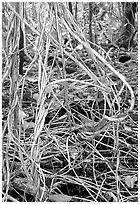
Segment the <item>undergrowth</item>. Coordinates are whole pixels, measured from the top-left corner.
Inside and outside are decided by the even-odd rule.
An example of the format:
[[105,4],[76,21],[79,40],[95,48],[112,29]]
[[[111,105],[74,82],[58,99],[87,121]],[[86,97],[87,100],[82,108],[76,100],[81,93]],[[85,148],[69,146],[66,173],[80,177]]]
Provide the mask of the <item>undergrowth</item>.
[[[7,31],[6,42],[6,46],[3,51],[3,166],[3,201],[18,201],[22,202],[37,201],[73,201],[82,202],[89,201],[106,202],[117,201],[124,202],[137,201],[137,167],[138,140],[137,135],[137,106],[135,98],[137,89],[134,92],[127,80],[119,70],[125,68],[119,62],[114,69],[112,61],[105,51],[103,56],[99,54],[102,48],[92,49],[78,26],[69,12],[64,5],[53,4],[49,4],[49,11],[50,20],[44,17],[48,4],[45,4],[41,11],[40,21],[36,22],[38,26],[37,32],[29,21],[19,17],[9,4],[9,12],[8,17],[11,22]],[[14,25],[20,20],[25,27],[25,25],[31,29],[32,33],[26,35],[26,46],[24,49],[26,54],[29,58],[24,65],[24,76],[18,74],[18,65],[17,61],[18,57],[16,48],[18,37],[14,34],[15,38],[14,42],[11,30],[18,33],[18,25],[14,31]],[[64,30],[69,42],[64,45],[63,36]],[[53,32],[57,33],[58,38],[54,37]],[[79,43],[83,46],[81,48],[76,45]],[[71,39],[76,43],[74,44]]]

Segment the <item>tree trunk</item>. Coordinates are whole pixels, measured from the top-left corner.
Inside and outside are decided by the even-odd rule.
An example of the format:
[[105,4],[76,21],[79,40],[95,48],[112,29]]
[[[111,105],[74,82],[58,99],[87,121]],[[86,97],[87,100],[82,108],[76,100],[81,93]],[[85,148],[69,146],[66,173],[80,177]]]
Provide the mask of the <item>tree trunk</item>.
[[75,19],[77,22],[77,13],[78,7],[77,9],[78,2],[76,2],[75,7]]
[[131,3],[133,2],[124,2],[122,3],[123,11],[123,29],[121,37],[122,35],[122,41],[121,46],[127,49],[128,49],[128,48],[133,46],[133,35],[135,31],[135,14],[137,10],[137,3],[135,2]]
[[92,48],[93,47],[93,43],[92,45],[93,40],[92,29],[92,17],[93,11],[92,6],[92,2],[90,2],[89,5],[89,39],[91,42],[90,44]]
[[69,10],[73,16],[72,6],[72,2],[69,2],[68,4],[69,6]]

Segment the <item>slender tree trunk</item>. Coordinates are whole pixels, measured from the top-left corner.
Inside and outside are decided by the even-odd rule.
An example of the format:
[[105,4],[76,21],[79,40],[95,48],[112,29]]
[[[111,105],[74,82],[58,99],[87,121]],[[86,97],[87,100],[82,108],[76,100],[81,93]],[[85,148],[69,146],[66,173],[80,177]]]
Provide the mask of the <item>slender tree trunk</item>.
[[133,35],[135,31],[135,14],[137,10],[137,3],[135,2],[131,3],[133,2],[124,2],[122,3],[123,11],[123,25],[122,38],[122,42],[121,46],[127,49],[132,46],[133,46]]
[[[89,5],[89,39],[92,43],[93,42],[93,38],[92,29],[92,17],[93,11],[92,6],[92,2],[90,2]],[[91,47],[93,47],[93,45],[91,42]]]
[[69,10],[73,16],[72,4],[72,2],[70,2],[68,3],[69,7]]
[[77,22],[77,14],[78,6],[78,2],[76,2],[75,5],[75,19]]

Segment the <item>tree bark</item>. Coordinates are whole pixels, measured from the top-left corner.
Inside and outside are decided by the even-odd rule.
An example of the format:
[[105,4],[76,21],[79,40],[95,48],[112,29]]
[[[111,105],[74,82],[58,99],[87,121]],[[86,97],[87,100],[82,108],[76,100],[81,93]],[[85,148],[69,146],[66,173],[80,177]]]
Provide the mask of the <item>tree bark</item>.
[[69,7],[69,10],[73,16],[72,4],[72,2],[70,2],[68,3]]
[[131,3],[133,2],[124,2],[122,3],[123,11],[123,29],[121,37],[122,35],[122,41],[121,46],[127,49],[128,49],[128,48],[133,46],[133,35],[135,31],[135,16],[137,9],[137,3],[135,2]]
[[78,7],[77,9],[78,5],[78,2],[76,2],[75,5],[75,19],[77,22],[77,13]]
[[90,44],[92,48],[93,47],[93,43],[92,45],[93,40],[92,27],[92,17],[93,11],[92,6],[92,2],[89,2],[89,39],[91,42]]

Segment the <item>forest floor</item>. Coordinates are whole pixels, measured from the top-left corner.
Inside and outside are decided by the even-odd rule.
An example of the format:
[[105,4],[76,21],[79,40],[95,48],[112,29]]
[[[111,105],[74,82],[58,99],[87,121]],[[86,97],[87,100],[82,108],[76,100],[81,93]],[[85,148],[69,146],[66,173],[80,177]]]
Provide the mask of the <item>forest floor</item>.
[[[57,108],[58,104],[50,109],[50,118],[45,118],[44,127],[40,134],[40,142],[39,140],[40,151],[39,166],[37,171],[40,179],[40,195],[43,195],[42,201],[72,201],[76,202],[95,201],[103,201],[108,202],[121,200],[126,202],[137,201],[138,183],[137,185],[138,157],[137,153],[138,147],[138,67],[137,60],[130,60],[125,63],[114,62],[114,68],[124,75],[127,81],[133,89],[135,97],[135,103],[133,111],[129,115],[129,116],[124,122],[120,124],[118,132],[119,136],[119,151],[115,146],[117,141],[113,137],[113,128],[116,127],[111,124],[109,129],[89,140],[86,140],[77,136],[78,135],[73,125],[73,120],[71,120],[71,125],[68,121],[68,116],[64,110],[60,109],[60,104]],[[32,170],[30,167],[30,159],[35,123],[36,121],[35,116],[37,105],[37,101],[39,98],[37,86],[38,86],[37,73],[36,74],[32,68],[29,78],[25,83],[23,94],[22,109],[26,115],[23,129],[21,133],[20,143],[20,147],[16,152],[15,147],[15,142],[8,140],[8,128],[6,124],[9,112],[9,93],[10,81],[6,79],[3,85],[2,112],[3,110],[3,128],[4,132],[3,141],[3,195],[7,194],[10,201],[16,201],[24,202],[35,201],[36,195],[36,189],[29,181],[30,173]],[[76,103],[81,100],[82,105],[85,96],[80,93],[76,100],[76,95],[69,97],[71,102],[74,97]],[[125,111],[129,105],[129,98],[126,93],[124,101],[127,101],[124,107]],[[76,72],[73,73],[68,73],[68,76],[74,79],[76,75]],[[22,151],[23,157],[19,159],[18,150]],[[81,135],[89,134],[81,130]],[[71,62],[70,66],[75,69]],[[118,175],[120,180],[116,180]],[[7,159],[8,158],[9,164],[7,165]],[[119,167],[115,167],[118,163]]]

